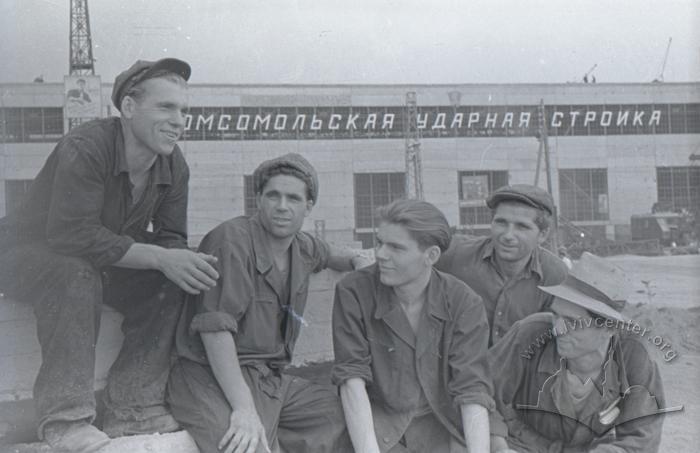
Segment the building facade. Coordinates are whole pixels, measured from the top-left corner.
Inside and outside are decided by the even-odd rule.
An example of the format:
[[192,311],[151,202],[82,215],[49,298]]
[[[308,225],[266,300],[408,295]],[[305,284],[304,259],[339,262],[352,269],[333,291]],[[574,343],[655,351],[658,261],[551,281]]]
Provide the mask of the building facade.
[[[600,238],[628,240],[631,215],[650,212],[655,204],[663,209],[700,211],[700,166],[695,159],[700,152],[700,83],[629,84],[405,85],[190,85],[185,139],[180,143],[191,169],[189,220],[193,246],[209,230],[224,219],[256,210],[251,175],[260,161],[293,151],[306,156],[319,171],[320,198],[304,228],[338,242],[361,241],[367,247],[372,246],[375,208],[405,194],[406,96],[410,91],[416,94],[425,199],[437,205],[457,228],[479,232],[487,229],[491,217],[484,200],[490,191],[504,184],[536,182],[544,188],[550,179],[562,226]],[[0,84],[0,216],[15,207],[69,122],[64,117],[64,84]],[[546,134],[550,157],[549,179],[542,159],[538,159],[542,134]],[[110,84],[103,84],[102,115],[117,114],[109,100]]]

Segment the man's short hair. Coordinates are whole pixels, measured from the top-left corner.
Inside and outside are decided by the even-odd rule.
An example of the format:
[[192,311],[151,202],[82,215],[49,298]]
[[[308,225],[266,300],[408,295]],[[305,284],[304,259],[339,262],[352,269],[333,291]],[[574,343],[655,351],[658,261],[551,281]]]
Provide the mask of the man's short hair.
[[442,252],[446,251],[450,244],[452,235],[449,224],[443,213],[431,203],[418,200],[396,200],[388,205],[378,208],[377,215],[379,221],[403,226],[423,250],[432,246],[438,246]]
[[289,153],[279,157],[265,161],[258,166],[253,175],[253,181],[256,195],[260,195],[268,181],[273,177],[279,175],[287,175],[296,177],[305,183],[307,189],[306,194],[307,199],[315,203],[318,197],[319,184],[316,170],[311,163],[298,153]]

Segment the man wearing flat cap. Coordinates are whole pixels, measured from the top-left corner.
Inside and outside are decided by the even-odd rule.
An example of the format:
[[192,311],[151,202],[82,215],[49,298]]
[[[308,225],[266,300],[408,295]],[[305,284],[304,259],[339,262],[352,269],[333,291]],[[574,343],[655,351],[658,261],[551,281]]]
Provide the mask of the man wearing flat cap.
[[[23,205],[0,221],[0,290],[14,299],[33,303],[43,362],[33,388],[39,422],[38,435],[58,451],[93,452],[108,442],[108,436],[171,431],[179,428],[163,403],[171,350],[182,299],[180,289],[195,294],[216,285],[215,257],[187,250],[186,214],[189,170],[177,143],[183,133],[190,65],[183,61],[170,58],[157,61],[139,61],[117,76],[111,98],[122,116],[98,119],[75,128],[59,141],[34,181]],[[91,425],[95,417],[94,378],[95,350],[102,304],[109,304],[125,315],[122,329],[126,337],[120,354],[111,369],[105,393],[104,433]]]
[[541,247],[550,232],[554,205],[551,195],[539,187],[521,184],[502,187],[493,192],[486,202],[492,213],[491,234],[487,237],[469,237],[462,235],[455,235],[448,250],[436,265],[439,270],[450,273],[462,280],[482,297],[486,310],[490,328],[490,345],[496,344],[515,322],[531,314],[545,310],[552,297],[537,288],[541,285],[551,286],[562,282],[567,274],[567,267],[558,257]]
[[513,325],[510,331],[489,352],[489,362],[493,373],[497,413],[492,419],[492,430],[495,447],[508,445],[514,451],[534,453],[576,453],[583,452],[616,453],[633,452],[653,453],[658,451],[663,421],[661,414],[675,409],[665,407],[663,388],[658,367],[648,352],[640,326],[626,320],[619,311],[625,296],[621,288],[624,277],[622,270],[599,257],[585,252],[562,284],[541,289],[554,297],[549,312],[533,314]]
[[237,217],[220,224],[204,237],[199,250],[219,258],[216,266],[221,276],[216,288],[200,295],[187,297],[176,335],[176,347],[179,358],[171,373],[167,396],[175,417],[190,433],[203,453],[283,451],[313,453],[350,451],[350,441],[346,431],[341,404],[335,387],[318,385],[283,372],[290,361],[301,327],[306,324],[304,314],[310,275],[327,267],[339,270],[350,270],[365,263],[359,255],[332,247],[324,241],[301,231],[305,217],[309,215],[318,198],[319,186],[316,171],[306,159],[298,154],[288,154],[261,163],[253,175],[259,213],[251,217]]

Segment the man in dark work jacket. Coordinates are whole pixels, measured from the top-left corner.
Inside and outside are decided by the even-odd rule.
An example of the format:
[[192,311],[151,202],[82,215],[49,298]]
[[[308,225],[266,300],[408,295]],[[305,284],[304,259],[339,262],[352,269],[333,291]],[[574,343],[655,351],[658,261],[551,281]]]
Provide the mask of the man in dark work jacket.
[[[154,62],[138,61],[116,78],[111,98],[122,116],[95,120],[74,129],[59,142],[34,181],[24,205],[0,221],[0,290],[14,299],[33,303],[43,360],[33,389],[39,423],[38,435],[57,451],[94,452],[109,442],[109,436],[172,431],[179,427],[163,403],[170,355],[183,290],[196,294],[216,284],[215,257],[187,250],[187,197],[189,169],[176,142],[183,134],[190,66],[182,60],[165,59]],[[125,340],[120,354],[111,369],[105,395],[104,433],[93,426],[96,404],[94,394],[95,345],[99,329],[100,311],[104,302],[123,312]]]

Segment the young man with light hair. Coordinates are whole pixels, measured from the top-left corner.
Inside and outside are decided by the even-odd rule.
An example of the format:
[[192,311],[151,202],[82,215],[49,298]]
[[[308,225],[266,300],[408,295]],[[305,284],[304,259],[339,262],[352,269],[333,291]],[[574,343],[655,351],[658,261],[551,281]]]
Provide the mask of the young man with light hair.
[[[57,451],[94,452],[109,442],[108,436],[174,431],[179,428],[164,403],[173,337],[182,299],[180,290],[197,294],[216,285],[215,257],[187,250],[187,223],[188,167],[177,144],[184,131],[190,66],[185,61],[169,58],[156,61],[138,61],[116,77],[111,98],[122,116],[93,120],[70,131],[56,146],[31,186],[26,202],[19,209],[0,221],[0,288],[8,297],[33,304],[43,361],[34,385],[34,400],[39,421],[38,435]],[[125,315],[122,327],[125,337],[121,352],[111,368],[105,393],[104,433],[91,425],[97,413],[94,392],[95,346],[99,330],[100,311],[104,302]]]
[[489,453],[489,411],[493,409],[492,387],[486,356],[488,341],[488,326],[483,305],[478,295],[455,277],[436,270],[432,267],[450,243],[450,228],[443,214],[430,203],[413,200],[401,200],[379,209],[376,253],[376,264],[351,273],[337,284],[333,315],[333,337],[335,356],[332,379],[339,387],[349,433],[356,453],[421,453],[425,452],[444,453],[466,452]]

